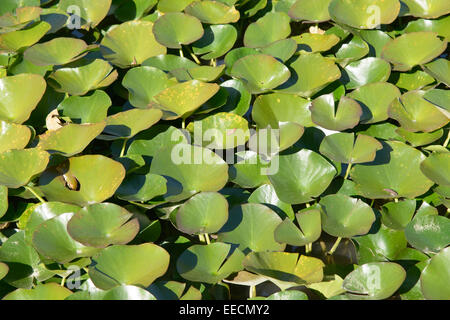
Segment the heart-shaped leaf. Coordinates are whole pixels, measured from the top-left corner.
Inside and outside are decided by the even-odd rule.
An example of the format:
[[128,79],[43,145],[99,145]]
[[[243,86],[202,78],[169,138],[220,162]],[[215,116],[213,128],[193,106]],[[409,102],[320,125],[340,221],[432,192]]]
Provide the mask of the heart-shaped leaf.
[[38,284],[35,288],[31,289],[18,289],[6,295],[2,300],[63,300],[73,293],[72,291],[58,284],[54,283],[48,283],[44,284]]
[[426,215],[424,216],[415,217],[405,228],[405,234],[408,241],[415,248],[428,253],[436,253],[450,244],[450,222],[448,218],[436,215]]
[[97,1],[83,0],[61,0],[57,6],[64,11],[70,12],[75,6],[80,10],[79,18],[81,18],[82,25],[88,29],[96,27],[107,15],[110,8],[112,0],[101,0]]
[[121,199],[131,201],[138,201],[145,202],[150,200],[158,196],[163,195],[167,193],[167,180],[163,177],[159,175],[151,174],[147,174],[145,175],[131,175],[127,176],[116,192],[116,195]]
[[8,52],[15,52],[22,51],[38,42],[51,28],[50,24],[44,21],[40,21],[35,23],[28,27],[24,29],[1,34],[0,37],[0,50]]
[[450,13],[450,5],[444,0],[435,0],[423,2],[419,0],[401,0],[406,5],[407,9],[407,14],[411,15],[415,17],[431,18],[433,19],[446,14]]
[[382,206],[382,220],[383,224],[392,229],[403,230],[411,220],[415,211],[416,207],[416,200],[412,199],[406,199],[401,201],[395,202],[388,202]]
[[294,4],[289,11],[289,16],[293,19],[302,21],[302,20],[314,22],[323,22],[331,19],[328,9],[331,0],[318,0],[314,1],[302,0],[297,0]]
[[276,194],[275,190],[271,184],[264,184],[255,190],[248,199],[248,203],[260,203],[266,205],[274,211],[282,218],[289,217],[292,221],[294,218],[294,212],[292,206],[280,200]]
[[71,237],[75,240],[87,246],[102,248],[112,244],[125,244],[131,241],[137,234],[139,230],[139,223],[137,218],[131,219],[133,215],[123,208],[112,203],[102,203],[87,206],[75,213],[67,224],[67,229]]
[[341,81],[343,82],[347,89],[354,89],[366,85],[370,83],[381,82],[388,80],[391,72],[391,68],[389,64],[385,61],[379,58],[369,57],[351,63],[347,65],[344,69],[343,79]]
[[289,25],[290,19],[288,15],[282,12],[269,12],[261,18],[256,21],[248,26],[245,32],[244,37],[244,43],[246,47],[255,48],[264,47],[274,42],[279,40],[284,39],[290,35],[291,31],[290,24]]
[[238,10],[236,10],[234,6],[228,6],[225,4],[218,1],[194,1],[184,9],[186,13],[199,19],[202,23],[213,24],[221,24],[234,23],[238,21],[240,17],[240,14]]
[[300,35],[292,38],[297,42],[298,46],[297,50],[301,52],[310,52],[314,53],[319,52],[328,51],[338,43],[340,42],[340,38],[333,34],[322,34],[304,33]]
[[[214,59],[219,57],[227,53],[233,46],[237,39],[238,34],[236,28],[229,24],[224,24],[220,25],[213,25],[209,26],[204,29],[204,34],[201,39],[198,40],[192,44],[193,52],[197,55],[202,55],[201,58],[205,60],[210,59]],[[195,2],[198,3],[203,3],[201,2]]]
[[446,272],[448,264],[450,260],[450,248],[447,247],[433,257],[431,259],[428,265],[424,269],[421,274],[420,279],[420,283],[421,289],[424,295],[427,299],[434,300],[448,300],[450,296],[449,289],[447,285],[449,278],[448,272]]
[[83,57],[87,52],[88,46],[83,40],[79,39],[60,37],[61,38],[56,38],[47,42],[37,44],[28,49],[24,53],[24,58],[35,65],[42,66],[64,65]]
[[104,249],[94,256],[95,265],[89,267],[89,275],[95,286],[101,289],[106,290],[122,285],[135,285],[147,287],[155,280],[166,273],[169,263],[170,256],[166,250],[152,243],[145,243],[140,245],[114,245]]
[[437,59],[425,65],[425,70],[433,77],[439,81],[444,83],[448,88],[450,85],[450,64],[449,60],[440,58],[442,59]]
[[106,119],[108,108],[113,104],[108,94],[100,90],[95,90],[92,94],[80,97],[78,96],[72,96],[62,101],[58,107],[58,111],[61,117],[68,117],[75,123],[96,123],[101,122]]
[[433,153],[427,157],[420,165],[421,170],[426,176],[437,184],[444,186],[450,186],[450,179],[449,170],[444,169],[450,167],[450,153]]
[[25,126],[7,122],[0,120],[0,153],[8,150],[15,149],[22,149],[26,147],[30,140],[31,136],[31,130]]

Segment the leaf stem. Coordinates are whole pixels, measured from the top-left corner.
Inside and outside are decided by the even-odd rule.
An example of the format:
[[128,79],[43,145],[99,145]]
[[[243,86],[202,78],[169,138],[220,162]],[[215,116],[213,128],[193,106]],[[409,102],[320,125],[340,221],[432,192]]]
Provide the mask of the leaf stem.
[[119,158],[120,157],[123,157],[125,153],[126,145],[128,141],[128,139],[124,139],[124,140],[120,154]]
[[185,125],[185,120],[183,117],[182,122],[182,129],[185,129],[186,123]]
[[216,67],[217,65],[216,59],[211,59],[211,63],[210,61],[211,66]]
[[371,207],[373,207],[375,199],[372,199],[370,206]]
[[347,167],[346,174],[345,172],[344,180],[348,178],[352,165],[352,163],[349,163]]
[[256,286],[250,286],[249,291],[249,298],[253,298],[256,297]]
[[182,47],[180,47],[179,52],[180,57],[183,58],[184,58],[183,50]]
[[203,234],[199,234],[198,237],[200,241],[200,242],[204,243],[206,241],[204,235]]
[[450,129],[447,136],[447,137],[443,144],[443,147],[446,148],[450,142]]
[[310,253],[312,250],[312,243],[309,243],[305,245],[305,253]]
[[61,284],[60,284],[63,288],[65,284],[66,277],[62,277]]
[[394,202],[397,203],[398,203],[398,198],[394,198]]
[[26,186],[23,187],[35,196],[35,198],[36,198],[42,203],[46,203],[46,202],[43,198],[39,196],[35,190],[32,187]]
[[210,239],[208,233],[205,233],[204,236],[205,239],[207,244],[209,245],[210,243]]
[[338,237],[336,241],[333,246],[328,253],[330,255],[332,255],[336,250],[342,239],[341,237]]

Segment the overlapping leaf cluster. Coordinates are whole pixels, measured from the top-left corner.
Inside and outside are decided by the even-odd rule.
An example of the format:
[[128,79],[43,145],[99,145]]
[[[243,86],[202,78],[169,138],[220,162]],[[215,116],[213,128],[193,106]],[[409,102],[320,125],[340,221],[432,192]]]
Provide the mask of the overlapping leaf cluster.
[[[81,0],[2,0],[0,4],[0,220],[1,224],[0,271],[0,294],[3,299],[164,299],[450,299],[450,223],[449,219],[450,185],[449,121],[450,117],[450,65],[447,48],[450,26],[450,2],[446,0]],[[277,129],[280,135],[264,150],[258,145],[264,129]],[[174,161],[174,150],[188,155],[185,162]],[[209,137],[196,136],[196,131],[211,129]],[[278,170],[268,172],[276,160]],[[223,155],[232,153],[232,164]]]

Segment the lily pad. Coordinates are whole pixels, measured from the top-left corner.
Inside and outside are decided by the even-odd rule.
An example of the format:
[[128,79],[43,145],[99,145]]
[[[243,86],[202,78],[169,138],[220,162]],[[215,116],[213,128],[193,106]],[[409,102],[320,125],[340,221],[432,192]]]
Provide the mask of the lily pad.
[[411,33],[404,34],[387,43],[383,48],[381,55],[382,58],[390,62],[394,65],[394,70],[407,71],[417,65],[422,65],[430,61],[440,55],[447,48],[447,41],[439,39],[438,34],[433,32],[413,32]]
[[337,22],[359,29],[373,29],[378,27],[382,24],[390,24],[396,19],[400,11],[400,2],[397,0],[363,0],[365,1],[357,0],[353,0],[349,1],[345,0],[331,0],[329,7],[329,12],[332,19]]
[[153,32],[157,41],[161,44],[169,48],[181,48],[181,45],[189,44],[199,39],[203,36],[204,32],[201,21],[194,17],[180,12],[172,13],[173,12],[165,14],[157,19],[153,27]]
[[292,206],[280,200],[276,194],[274,189],[271,184],[264,184],[258,188],[252,193],[248,199],[248,203],[259,203],[263,204],[267,206],[277,213],[281,218],[289,217],[292,221],[294,218],[294,212]]
[[262,54],[256,54],[243,57],[234,63],[231,72],[232,75],[242,80],[252,94],[258,93],[262,93],[274,88],[282,84],[288,80],[290,76],[290,72],[287,67],[271,56]]
[[310,108],[311,112],[311,118],[314,123],[326,129],[337,131],[341,131],[355,127],[358,124],[363,113],[361,107],[353,98],[343,97],[340,99],[336,110],[334,98],[333,94],[327,94],[314,99]]
[[297,94],[303,97],[310,97],[318,92],[334,81],[339,79],[341,77],[341,73],[339,69],[332,59],[323,56],[319,53],[301,55],[288,66],[291,68],[291,78],[281,86],[277,88],[277,91],[288,93]]
[[218,240],[224,242],[238,245],[240,250],[245,253],[251,251],[259,252],[262,251],[283,251],[286,245],[275,242],[274,233],[276,228],[282,221],[280,217],[271,209],[261,204],[249,203],[234,207],[229,211],[229,218],[227,222],[219,232]]
[[176,263],[176,267],[179,274],[184,278],[190,281],[203,282],[213,284],[227,277],[231,274],[239,271],[243,269],[242,261],[245,255],[238,249],[231,250],[231,245],[219,242],[218,242],[207,245],[194,245],[185,250],[179,257]]
[[351,172],[351,177],[356,184],[356,188],[361,194],[370,199],[375,199],[379,198],[386,199],[390,199],[402,197],[410,198],[414,198],[426,192],[434,184],[420,171],[420,163],[426,158],[421,152],[401,142],[395,141],[389,141],[383,146],[383,150],[379,151],[379,157],[374,163],[370,163],[366,165],[358,164],[354,166]]
[[380,142],[374,138],[363,134],[358,134],[355,139],[354,133],[337,133],[326,136],[323,140],[320,146],[320,153],[335,161],[343,163],[359,163],[370,162],[374,160],[377,151],[382,149],[382,146]]
[[73,293],[72,291],[58,284],[54,283],[49,283],[45,284],[38,284],[35,288],[31,289],[18,289],[6,295],[2,300],[63,300]]
[[72,156],[81,152],[102,132],[105,127],[105,121],[93,124],[68,124],[57,130],[48,131],[39,137],[39,141],[37,148],[53,153],[59,153],[67,157]]
[[340,38],[333,34],[322,34],[304,33],[298,36],[292,38],[297,42],[298,46],[297,50],[300,52],[312,52],[312,53],[328,51],[338,43],[340,42]]
[[331,182],[336,174],[336,170],[334,166],[330,164],[327,160],[315,152],[304,149],[294,154],[279,155],[279,169],[277,173],[268,176],[280,200],[290,204],[297,204],[311,201],[313,197],[317,197],[324,192]]
[[61,38],[56,38],[47,42],[37,44],[28,49],[24,53],[24,58],[35,65],[40,66],[45,66],[62,65],[67,64],[80,58],[87,54],[88,45],[83,40],[79,39],[60,37]]
[[152,243],[146,243],[139,245],[114,245],[104,249],[92,258],[97,263],[89,268],[89,275],[95,286],[103,290],[107,290],[122,285],[135,285],[147,287],[158,278],[166,273],[169,263],[170,256],[166,250]]
[[328,9],[331,0],[319,0],[315,1],[301,0],[297,0],[293,6],[289,9],[289,15],[292,19],[296,20],[312,22],[322,22],[327,21],[331,19]]
[[305,127],[315,126],[311,119],[311,113],[309,109],[310,103],[309,101],[296,95],[277,93],[272,93],[274,94],[261,95],[256,98],[252,110],[252,118],[260,128],[265,128],[270,125],[273,128],[278,128],[280,122],[295,122]]
[[35,23],[30,26],[18,31],[13,31],[8,33],[4,33],[0,35],[0,47],[1,51],[12,52],[10,53],[22,51],[38,42],[51,28],[50,24],[44,21],[39,22]]
[[300,211],[295,215],[298,227],[288,217],[278,226],[275,231],[275,240],[280,243],[285,243],[294,246],[304,246],[319,239],[322,230],[321,221],[321,210],[317,207],[310,208],[307,208]]
[[51,167],[40,176],[39,183],[39,187],[50,201],[55,200],[80,205],[84,205],[102,202],[112,196],[120,185],[124,178],[125,174],[125,170],[121,164],[111,159],[101,155],[84,155],[82,156],[69,158],[68,168]]
[[395,86],[386,82],[379,82],[375,83],[371,83],[360,87],[348,94],[348,97],[352,98],[358,102],[361,106],[363,111],[361,122],[370,124],[386,120],[389,116],[388,111],[390,104],[397,98],[401,96],[400,90]]
[[416,199],[406,199],[398,202],[388,202],[382,206],[382,220],[383,224],[392,229],[403,230],[411,220],[414,214],[416,207]]
[[244,46],[252,48],[264,47],[276,41],[287,38],[291,32],[290,23],[289,25],[290,19],[288,15],[282,12],[269,12],[261,18],[256,21],[248,26],[245,32],[244,37]]
[[99,123],[106,119],[108,108],[113,104],[108,94],[100,90],[95,90],[92,94],[80,97],[81,96],[72,96],[62,101],[58,106],[58,110],[61,117],[68,117],[75,123]]
[[121,68],[125,68],[142,64],[147,59],[154,56],[165,54],[167,50],[164,46],[157,42],[153,33],[154,23],[147,21],[129,21],[122,24],[111,27],[106,33],[100,45],[101,52],[105,58],[113,64]]
[[68,223],[67,229],[71,237],[75,240],[87,246],[99,248],[103,248],[113,244],[125,244],[131,241],[137,234],[139,230],[139,223],[137,218],[131,219],[133,215],[123,208],[117,205],[110,203],[88,205],[74,214]]
[[[224,24],[220,25],[212,25],[204,28],[204,35],[198,40],[192,44],[194,54],[198,55],[202,55],[201,58],[205,60],[210,59],[214,59],[220,57],[228,52],[233,46],[237,39],[238,33],[235,27],[229,24]],[[202,2],[196,2],[199,3],[204,3]]]
[[429,102],[423,98],[423,92],[417,91],[409,91],[401,96],[400,98],[396,99],[392,102],[388,111],[389,116],[399,122],[402,128],[408,131],[413,132],[421,131],[426,132],[434,131],[444,126],[450,121],[450,117],[449,113]]
[[422,162],[420,167],[422,171],[426,176],[437,184],[444,186],[450,186],[450,177],[448,168],[450,168],[450,153],[433,153],[429,156]]
[[352,299],[367,300],[380,300],[385,299],[393,295],[399,288],[406,277],[406,272],[401,266],[395,263],[387,262],[375,262],[365,264],[359,267],[344,278],[343,288],[347,291],[346,295]]
[[63,68],[59,69],[52,74],[49,79],[49,83],[57,92],[61,92],[79,96],[85,95],[89,91],[108,86],[115,81],[118,75],[111,65],[106,60],[97,59],[86,65],[74,68]]
[[221,194],[214,192],[203,192],[195,195],[180,206],[176,215],[176,225],[178,229],[185,233],[192,234],[215,233],[221,229],[228,219],[228,203],[225,198]]
[[360,59],[366,56],[369,52],[369,47],[367,43],[361,37],[357,36],[353,36],[351,40],[347,43],[342,44],[339,49],[335,54],[337,59],[340,65],[345,66],[349,63]]
[[349,238],[358,235],[363,235],[368,233],[372,225],[375,221],[375,216],[372,208],[361,200],[341,194],[333,194],[321,198],[320,203],[322,210],[322,226],[325,232],[336,237]]
[[166,194],[167,190],[167,180],[163,177],[158,175],[152,174],[147,174],[145,175],[131,175],[127,176],[116,192],[116,195],[121,199],[132,201],[136,201],[145,202],[150,200],[158,196]]
[[428,73],[439,81],[442,82],[448,87],[450,86],[450,61],[446,59],[437,59],[425,65],[425,69]]
[[46,152],[38,149],[32,148],[34,149],[14,150],[6,151],[0,154],[0,184],[8,187],[9,188],[18,188],[27,184],[32,177],[44,171],[48,164],[50,155]]
[[415,17],[430,18],[434,19],[446,14],[450,13],[450,6],[448,2],[444,0],[435,0],[423,2],[419,0],[401,0],[406,5],[407,9],[407,14]]
[[344,72],[343,76],[341,80],[343,82],[347,89],[354,89],[366,85],[370,83],[381,82],[388,80],[391,72],[391,68],[389,64],[385,61],[379,58],[370,57],[363,59],[350,63],[344,68]]
[[448,300],[450,296],[449,288],[446,284],[450,281],[449,280],[448,272],[446,272],[448,264],[450,260],[450,248],[445,248],[440,252],[433,257],[431,259],[428,265],[424,269],[421,274],[420,281],[421,288],[424,295],[427,299],[434,300]]
[[8,150],[15,149],[22,149],[26,147],[30,140],[31,136],[31,130],[25,126],[7,122],[0,120],[0,153]]
[[229,171],[230,181],[244,188],[254,188],[260,186],[264,184],[269,183],[269,181],[266,175],[267,169],[269,165],[268,161],[263,160],[255,151],[246,151],[236,152],[236,160],[234,164],[230,167]]
[[[23,73],[18,75],[4,77],[0,79],[0,120],[21,124],[30,118],[31,113],[36,107],[43,96],[47,86],[45,81],[41,75]],[[27,92],[27,94],[23,94],[23,92]]]
[[158,11],[160,11],[164,13],[173,12],[179,12],[184,10],[188,5],[197,0],[160,0],[157,7]]
[[424,216],[415,217],[405,228],[405,234],[408,241],[414,248],[429,253],[436,253],[438,252],[450,244],[450,222],[448,218],[437,215],[426,215]]
[[208,149],[182,143],[172,147],[167,147],[159,151],[153,159],[149,172],[173,179],[174,189],[164,197],[169,201],[175,201],[185,199],[198,192],[213,191],[218,191],[223,188],[228,180],[228,167],[224,160]]
[[321,282],[323,278],[323,271],[324,263],[319,259],[295,253],[281,252],[252,252],[246,256],[243,263],[246,270],[262,275],[275,284],[283,290],[296,286],[314,283]]
[[264,47],[258,49],[259,52],[263,54],[267,54],[272,56],[285,62],[294,55],[296,51],[298,46],[295,40],[291,38],[286,39],[278,40]]
[[165,112],[162,119],[168,119],[185,118],[188,116],[217,93],[220,87],[216,84],[211,84],[196,80],[191,80],[170,87],[162,91],[154,97],[154,98],[158,104],[154,107],[159,108]]
[[82,25],[88,29],[96,27],[107,15],[111,6],[112,0],[101,0],[97,1],[83,0],[61,0],[57,6],[64,11],[68,11],[73,10],[73,6],[77,6],[80,11],[80,16]]
[[194,1],[187,6],[184,10],[186,14],[193,16],[199,19],[202,23],[213,24],[221,24],[234,23],[238,21],[240,17],[239,11],[233,6],[229,6],[225,4],[218,1]]

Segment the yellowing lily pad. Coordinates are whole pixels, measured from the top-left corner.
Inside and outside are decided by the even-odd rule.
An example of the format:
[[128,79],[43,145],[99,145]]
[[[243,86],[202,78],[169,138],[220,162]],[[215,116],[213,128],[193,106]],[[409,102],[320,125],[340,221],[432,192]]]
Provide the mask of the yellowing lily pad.
[[0,153],[8,150],[15,149],[22,149],[26,147],[30,140],[31,136],[31,131],[28,127],[11,123],[6,122],[0,120]]
[[239,11],[233,6],[228,6],[225,4],[218,1],[194,1],[184,9],[185,13],[186,13],[199,19],[202,23],[215,24],[223,24],[234,23],[238,21],[240,17]]

